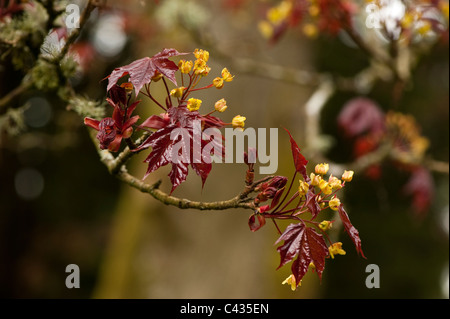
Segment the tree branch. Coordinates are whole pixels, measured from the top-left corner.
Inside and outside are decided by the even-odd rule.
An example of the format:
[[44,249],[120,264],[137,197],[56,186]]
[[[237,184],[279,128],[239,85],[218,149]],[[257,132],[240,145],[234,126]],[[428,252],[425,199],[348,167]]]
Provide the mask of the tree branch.
[[[64,46],[56,57],[52,59],[49,59],[41,55],[38,58],[35,65],[37,65],[39,60],[44,60],[48,62],[52,63],[58,66],[67,54],[71,46],[76,40],[80,34],[82,29],[86,22],[89,18],[91,13],[95,9],[99,2],[95,0],[89,0],[80,18],[80,27],[72,31],[69,37],[68,37]],[[6,95],[0,99],[0,115],[6,113],[12,102],[18,97],[25,92],[31,89],[34,85],[31,75],[31,69],[28,73],[23,79],[19,86],[18,86]]]
[[128,173],[124,163],[135,154],[130,151],[127,146],[116,158],[107,150],[100,149],[96,136],[95,131],[91,129],[90,134],[91,139],[97,150],[101,161],[108,169],[111,175],[130,186],[135,188],[144,193],[147,193],[159,201],[167,205],[174,206],[183,209],[212,210],[225,210],[235,208],[241,208],[255,210],[256,207],[250,194],[256,191],[257,187],[263,183],[274,177],[272,176],[267,176],[245,187],[243,191],[238,195],[231,199],[222,201],[208,202],[192,201],[187,199],[175,197],[168,194],[159,189],[162,182],[160,180],[153,184],[148,184]]

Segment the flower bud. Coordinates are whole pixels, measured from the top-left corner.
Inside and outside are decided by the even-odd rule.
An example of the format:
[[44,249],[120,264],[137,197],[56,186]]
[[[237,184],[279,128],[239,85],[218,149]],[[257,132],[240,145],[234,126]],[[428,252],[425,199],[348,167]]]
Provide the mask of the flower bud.
[[333,189],[338,190],[342,188],[341,180],[331,175],[329,178],[328,182]]
[[172,89],[170,93],[170,95],[175,97],[177,98],[181,98],[183,96],[184,90],[187,88],[183,87],[179,87],[179,88]]
[[215,110],[219,112],[224,112],[227,108],[226,100],[224,99],[222,99],[218,101],[215,104]]
[[155,71],[155,73],[151,79],[154,82],[158,82],[163,76],[159,71]]
[[240,116],[242,115],[236,115],[232,120],[232,124],[233,128],[244,128],[245,124],[246,117]]
[[229,72],[227,68],[224,68],[221,73],[223,81],[227,82],[231,82],[233,80],[234,76],[232,76],[230,72]]
[[341,205],[340,199],[335,196],[334,198],[329,201],[329,206],[331,209],[336,211],[339,210],[339,206]]
[[330,221],[325,220],[323,221],[319,224],[319,228],[324,231],[326,231],[332,228],[332,222]]
[[187,74],[191,71],[193,66],[193,62],[191,61],[180,60],[178,64],[178,66],[180,70],[183,74]]
[[327,163],[323,163],[321,164],[317,164],[315,167],[315,173],[317,174],[324,175],[328,172],[329,168],[329,164]]
[[313,186],[319,186],[320,183],[322,179],[320,175],[316,175],[313,173],[310,174],[311,184]]
[[324,194],[327,195],[331,194],[332,192],[332,188],[329,184],[329,183],[322,179],[319,184],[319,187]]
[[216,77],[213,81],[213,85],[218,89],[222,89],[224,85],[224,80],[222,78],[218,77]]
[[352,180],[354,173],[354,172],[350,170],[350,171],[345,170],[342,176],[342,180],[346,182],[348,182],[352,181]]
[[304,181],[300,181],[299,192],[299,194],[303,196],[306,195],[309,190],[309,184]]

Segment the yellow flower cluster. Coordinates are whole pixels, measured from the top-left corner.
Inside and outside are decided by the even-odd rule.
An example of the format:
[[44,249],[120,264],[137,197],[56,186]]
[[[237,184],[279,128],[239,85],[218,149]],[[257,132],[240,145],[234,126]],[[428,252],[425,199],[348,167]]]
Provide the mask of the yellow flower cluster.
[[[294,5],[292,0],[283,0],[278,5],[271,8],[267,11],[265,19],[258,24],[259,32],[266,38],[271,38],[275,34],[275,30],[280,27],[280,25],[287,23],[294,11]],[[306,21],[303,25],[302,28],[303,33],[308,37],[313,38],[318,35],[317,21],[316,20],[320,13],[320,8],[316,0],[308,0],[306,6],[306,15],[302,18]]]
[[[350,182],[353,178],[354,172],[345,170],[340,179],[332,175],[330,175],[328,179],[324,178],[324,175],[328,173],[329,169],[329,163],[323,163],[315,165],[315,172],[310,174],[310,179],[309,183],[300,179],[298,191],[300,196],[305,196],[308,192],[311,187],[317,187],[321,190],[322,195],[326,197],[336,191],[342,188],[344,182]],[[338,211],[341,204],[340,199],[334,195],[328,202],[328,206],[333,210]],[[318,197],[321,205],[323,206],[322,197]]]
[[234,76],[233,77],[226,67],[224,68],[221,73],[221,77],[216,77],[213,81],[213,85],[218,89],[224,88],[223,87],[225,82],[230,82],[233,80]]
[[209,52],[205,50],[197,49],[193,52],[197,60],[195,61],[194,66],[194,72],[196,75],[207,76],[209,73],[211,69],[207,64],[207,63],[209,59]]
[[292,11],[293,7],[292,1],[288,0],[281,1],[281,3],[274,7],[270,8],[267,12],[266,16],[266,20],[261,21],[258,26],[259,29],[262,35],[267,38],[271,38],[273,36],[275,28],[280,25],[287,20],[290,15]]
[[415,119],[410,115],[405,115],[401,113],[389,111],[386,117],[386,124],[388,135],[394,145],[395,146],[399,146],[395,148],[396,152],[395,154],[396,158],[406,163],[414,162],[422,159],[429,146],[429,140],[421,135],[420,129]]
[[[179,60],[178,67],[183,76],[185,74],[189,75],[190,82],[188,88],[182,86],[171,90],[169,95],[179,99],[179,102],[185,102],[184,99],[188,97],[191,92],[214,87],[221,89],[224,85],[224,83],[233,81],[234,77],[226,67],[222,69],[220,77],[216,77],[210,85],[200,88],[196,88],[201,78],[206,76],[210,73],[211,69],[207,64],[211,54],[206,50],[200,49],[196,49],[193,53],[196,59],[195,61],[185,60]],[[186,103],[187,109],[192,112],[199,110],[202,104],[202,100],[194,98],[189,98]],[[230,124],[235,128],[244,129],[246,117],[237,114],[232,120]],[[215,103],[214,107],[214,111],[223,112],[228,108],[227,101],[222,98]],[[182,84],[185,84],[182,75]]]
[[[421,9],[423,8],[420,4],[416,4],[418,5],[408,8],[406,12],[400,21],[400,26],[404,29],[409,31],[405,34],[417,34],[423,37],[433,34],[433,28],[432,23],[429,19],[429,16],[425,15],[427,11]],[[449,14],[449,2],[445,0],[440,0],[435,3],[437,9],[436,16],[440,14],[442,19],[438,20],[445,20],[448,24]],[[427,0],[417,1],[418,2],[422,2],[423,6],[429,6],[431,1]]]

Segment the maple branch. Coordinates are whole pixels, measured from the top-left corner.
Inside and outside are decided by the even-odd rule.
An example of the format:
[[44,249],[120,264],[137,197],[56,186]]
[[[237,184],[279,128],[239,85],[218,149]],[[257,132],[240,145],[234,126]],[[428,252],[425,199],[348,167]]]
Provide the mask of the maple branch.
[[135,188],[144,193],[147,193],[159,201],[167,205],[175,206],[182,209],[213,210],[225,210],[235,208],[241,208],[255,210],[256,207],[250,194],[254,192],[259,185],[273,178],[273,176],[267,176],[245,187],[243,191],[235,197],[228,200],[211,202],[192,201],[188,199],[180,198],[170,195],[159,189],[162,181],[160,180],[152,184],[146,183],[139,179],[128,173],[124,164],[135,154],[128,147],[115,158],[108,150],[101,150],[96,139],[96,131],[92,130],[89,135],[95,146],[100,157],[101,162],[107,167],[110,174],[114,176],[121,181]]

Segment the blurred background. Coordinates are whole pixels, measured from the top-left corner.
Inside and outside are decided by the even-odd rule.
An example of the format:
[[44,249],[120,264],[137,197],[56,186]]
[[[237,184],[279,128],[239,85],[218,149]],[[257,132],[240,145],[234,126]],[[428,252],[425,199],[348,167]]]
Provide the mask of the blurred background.
[[[101,81],[115,68],[170,47],[187,53],[202,47],[210,52],[211,77],[218,76],[226,66],[236,78],[221,90],[208,90],[199,94],[205,106],[225,97],[230,108],[219,117],[228,122],[238,113],[247,118],[246,127],[279,129],[278,174],[291,178],[294,171],[288,137],[282,128],[288,128],[310,161],[310,170],[325,158],[343,169],[361,156],[355,144],[367,146],[367,134],[348,136],[338,120],[348,103],[364,96],[383,114],[390,110],[412,115],[420,134],[429,141],[418,166],[425,168],[427,174],[415,175],[394,161],[384,160],[355,171],[355,177],[345,190],[343,201],[353,224],[359,231],[366,260],[358,256],[349,237],[337,226],[334,234],[348,254],[327,261],[322,281],[313,273],[308,273],[296,292],[281,283],[290,273],[290,264],[278,269],[279,257],[274,244],[279,235],[271,222],[253,234],[247,225],[249,210],[206,211],[184,210],[164,205],[115,179],[101,162],[80,116],[69,110],[56,93],[37,89],[26,90],[10,103],[12,111],[0,114],[0,295],[5,298],[448,298],[448,230],[449,90],[448,33],[424,39],[408,81],[400,84],[396,78],[379,76],[371,82],[360,73],[374,64],[344,33],[331,34],[295,25],[282,31],[276,41],[261,22],[267,20],[269,10],[280,5],[281,1],[211,0],[108,1],[92,13],[73,49],[78,58],[79,68],[71,83],[79,95],[97,101],[106,99],[106,81]],[[36,55],[46,34],[23,26],[22,44],[8,42],[7,24],[28,14],[42,17],[43,11],[37,9],[43,1],[1,1],[0,97],[4,97],[21,83],[31,62],[25,57]],[[202,190],[200,178],[191,171],[187,180],[173,193],[178,197],[206,201],[222,200],[234,197],[243,187],[246,168],[245,164],[216,164]],[[318,113],[313,119],[306,106],[317,102],[311,98],[326,80],[340,83],[327,93]],[[65,267],[74,263],[80,267],[80,289],[67,289]],[[368,289],[365,284],[369,263],[380,267],[380,289]],[[139,154],[129,163],[128,170],[138,177],[145,174],[144,154]],[[147,182],[163,179],[162,190],[170,191],[167,167],[148,176]],[[147,99],[139,106],[144,114],[159,114],[158,109]],[[153,89],[156,95],[164,96],[164,87],[158,82]],[[400,134],[400,145],[411,147],[408,138]],[[363,106],[363,115],[374,108]],[[70,1],[83,7],[85,2]],[[413,184],[410,176],[418,176]],[[365,118],[371,124],[375,118]]]

